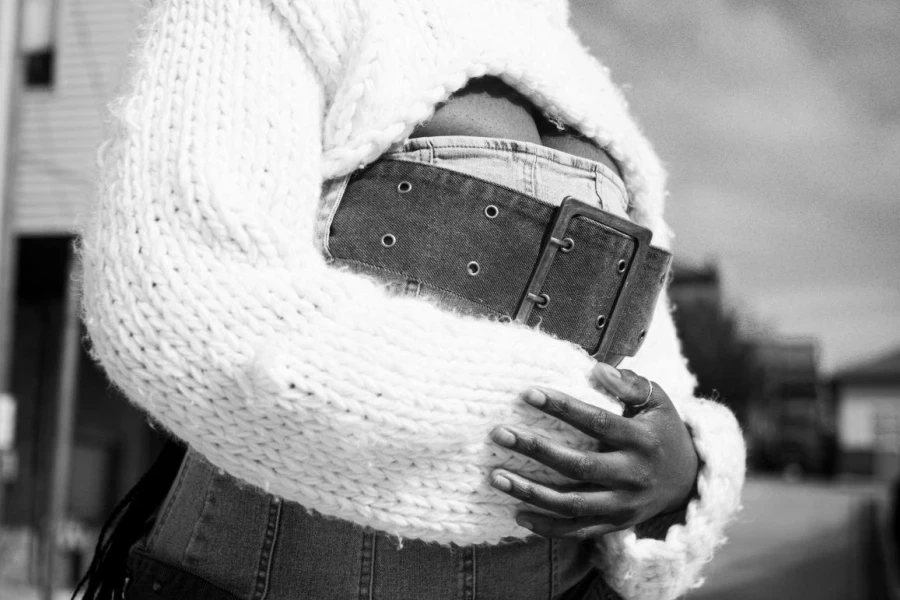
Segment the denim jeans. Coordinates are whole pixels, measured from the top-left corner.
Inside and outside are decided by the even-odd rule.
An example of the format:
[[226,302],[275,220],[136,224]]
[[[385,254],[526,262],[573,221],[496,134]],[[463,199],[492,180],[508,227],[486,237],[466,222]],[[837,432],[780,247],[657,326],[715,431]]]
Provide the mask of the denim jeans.
[[[234,598],[242,600],[335,599],[410,599],[449,600],[614,598],[593,567],[596,549],[592,541],[548,540],[537,536],[497,545],[441,546],[416,540],[403,540],[309,511],[298,504],[282,500],[243,483],[218,470],[197,453],[189,451],[148,536],[131,550],[128,598]],[[491,181],[557,206],[567,195],[625,217],[628,201],[622,181],[605,165],[530,143],[475,137],[441,137],[412,139],[388,153],[390,159],[423,162]],[[470,301],[418,281],[329,256],[328,229],[347,183],[347,177],[325,185],[319,228],[324,252],[334,264],[379,278],[397,294],[415,295],[454,311],[475,311]]]

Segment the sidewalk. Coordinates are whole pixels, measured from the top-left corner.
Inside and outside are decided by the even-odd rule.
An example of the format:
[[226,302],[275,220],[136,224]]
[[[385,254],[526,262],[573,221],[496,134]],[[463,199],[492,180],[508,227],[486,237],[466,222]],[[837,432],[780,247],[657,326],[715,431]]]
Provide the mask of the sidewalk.
[[743,497],[744,511],[729,530],[729,542],[711,562],[707,584],[686,597],[690,600],[757,600],[763,598],[799,600],[865,600],[868,596],[865,529],[863,519],[865,504],[880,493],[876,485],[809,482],[789,483],[776,479],[748,480]]
[[[32,587],[7,584],[0,583],[0,600],[39,600],[40,596],[37,589]],[[72,594],[72,590],[59,590],[54,593],[53,600],[70,600]]]

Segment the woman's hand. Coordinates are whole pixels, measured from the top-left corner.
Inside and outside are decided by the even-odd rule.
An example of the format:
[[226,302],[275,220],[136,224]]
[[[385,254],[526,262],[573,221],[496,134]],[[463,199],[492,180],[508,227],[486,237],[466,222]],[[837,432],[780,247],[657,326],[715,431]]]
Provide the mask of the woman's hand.
[[552,538],[570,537],[591,538],[641,523],[655,516],[683,508],[690,499],[698,472],[698,459],[690,434],[664,390],[635,373],[598,363],[592,371],[595,381],[625,404],[625,413],[622,417],[557,391],[543,388],[528,390],[523,397],[528,404],[567,423],[597,440],[596,451],[581,451],[570,448],[531,431],[502,426],[492,432],[493,441],[533,459],[578,482],[567,486],[553,486],[536,482],[506,470],[495,470],[490,480],[493,486],[531,505],[561,516],[520,511],[516,522],[537,534]]

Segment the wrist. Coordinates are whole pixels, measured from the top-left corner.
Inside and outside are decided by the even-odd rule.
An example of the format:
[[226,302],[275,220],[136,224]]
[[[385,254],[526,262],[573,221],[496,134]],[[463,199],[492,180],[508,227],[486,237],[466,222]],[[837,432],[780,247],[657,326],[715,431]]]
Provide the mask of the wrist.
[[690,435],[690,430],[686,426],[691,444],[690,461],[685,470],[684,483],[681,489],[686,491],[675,494],[673,498],[661,512],[657,516],[665,515],[676,512],[686,510],[690,501],[698,497],[698,482],[701,460],[693,441],[693,436]]
[[635,532],[638,538],[650,538],[660,540],[664,540],[670,527],[678,524],[682,525],[686,524],[687,508],[690,502],[699,496],[697,481],[699,474],[699,461],[696,462],[694,472],[693,483],[689,493],[684,496],[670,507],[658,513],[644,522],[635,525]]

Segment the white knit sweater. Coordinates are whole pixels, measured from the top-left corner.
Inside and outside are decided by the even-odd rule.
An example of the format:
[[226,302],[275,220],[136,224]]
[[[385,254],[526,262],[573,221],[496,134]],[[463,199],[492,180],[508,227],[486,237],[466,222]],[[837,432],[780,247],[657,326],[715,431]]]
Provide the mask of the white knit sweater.
[[[316,511],[400,536],[446,543],[473,544],[529,535],[513,521],[518,504],[486,483],[490,469],[502,466],[539,479],[559,480],[559,475],[488,442],[488,432],[499,423],[539,429],[573,447],[590,448],[591,439],[521,403],[518,395],[532,384],[555,388],[614,411],[621,408],[587,381],[593,361],[581,348],[528,328],[445,312],[423,300],[389,295],[377,281],[325,264],[316,228],[322,183],[369,163],[432,114],[434,107],[473,77],[497,74],[551,116],[597,141],[620,163],[634,204],[633,219],[653,229],[655,244],[669,243],[663,218],[664,174],[655,155],[629,115],[621,94],[568,27],[566,4],[551,0],[306,0],[156,0],[135,53],[130,85],[113,109],[116,132],[102,150],[99,200],[83,228],[84,316],[96,358],[130,399],[228,473]],[[699,570],[723,539],[723,527],[738,507],[745,452],[739,428],[727,408],[692,396],[695,383],[683,359],[664,295],[641,352],[624,365],[653,379],[668,392],[691,429],[702,462],[696,498],[689,507],[686,524],[671,527],[665,540],[638,539],[628,530],[599,539],[605,579],[627,598],[672,598],[699,582]]]

